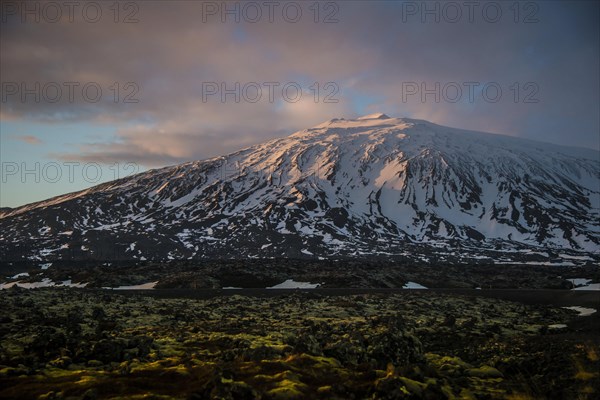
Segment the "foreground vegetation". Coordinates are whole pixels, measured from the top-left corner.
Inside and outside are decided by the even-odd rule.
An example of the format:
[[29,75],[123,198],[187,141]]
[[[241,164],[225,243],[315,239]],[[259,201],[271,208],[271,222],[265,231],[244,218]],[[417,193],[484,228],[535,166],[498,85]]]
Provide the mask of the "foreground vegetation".
[[196,399],[338,399],[567,398],[578,399],[597,398],[600,388],[599,339],[596,334],[598,316],[580,317],[570,310],[476,297],[421,292],[326,297],[315,291],[268,297],[224,296],[207,299],[162,299],[145,295],[124,296],[113,292],[53,288],[30,290],[12,289],[0,293],[0,397],[19,399],[117,398]]

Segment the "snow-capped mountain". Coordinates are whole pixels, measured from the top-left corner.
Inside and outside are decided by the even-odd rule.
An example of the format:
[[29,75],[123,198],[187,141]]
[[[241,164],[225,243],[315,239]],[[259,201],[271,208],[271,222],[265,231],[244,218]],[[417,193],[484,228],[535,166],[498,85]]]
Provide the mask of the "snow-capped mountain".
[[509,262],[528,254],[542,259],[597,260],[600,247],[600,152],[559,146],[511,137],[445,127],[425,121],[374,114],[356,119],[334,119],[314,127],[224,156],[150,171],[97,186],[87,190],[0,212],[1,258],[5,260],[106,259],[182,259],[195,258],[383,256],[434,262],[491,257],[498,262]]

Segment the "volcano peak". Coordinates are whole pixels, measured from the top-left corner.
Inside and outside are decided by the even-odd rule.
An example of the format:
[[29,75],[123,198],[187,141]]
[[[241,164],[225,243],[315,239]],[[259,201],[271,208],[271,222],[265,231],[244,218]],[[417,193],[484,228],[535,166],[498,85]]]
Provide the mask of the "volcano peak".
[[378,112],[376,113],[370,114],[357,118],[357,120],[361,120],[380,119],[390,119],[390,117],[383,113]]

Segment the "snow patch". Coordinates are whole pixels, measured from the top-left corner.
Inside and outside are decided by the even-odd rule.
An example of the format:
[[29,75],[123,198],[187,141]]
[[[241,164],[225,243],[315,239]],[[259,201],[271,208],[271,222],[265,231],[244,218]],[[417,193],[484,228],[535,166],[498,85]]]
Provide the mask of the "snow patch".
[[569,279],[566,279],[571,282],[575,288],[577,287],[584,286],[588,286],[592,281],[591,279],[581,278],[573,278]]
[[596,291],[600,290],[600,283],[592,283],[594,284],[590,284],[583,286],[577,287],[571,290],[592,290]]
[[293,280],[293,279],[289,279],[277,285],[271,287],[267,287],[267,289],[313,289],[317,288],[321,286],[321,283],[317,283],[315,284],[308,282],[299,282]]
[[573,306],[569,307],[563,307],[563,308],[575,311],[579,313],[579,316],[589,316],[593,314],[597,311],[596,309],[583,307],[577,306]]
[[402,288],[405,289],[428,289],[428,288],[415,282],[408,281]]
[[138,285],[122,286],[112,288],[108,287],[103,287],[103,289],[124,290],[143,290],[154,289],[158,281],[154,281],[156,282],[150,282]]
[[69,280],[63,281],[60,283],[53,282],[50,278],[45,278],[41,281],[37,282],[19,282],[21,281],[0,284],[0,290],[9,289],[15,286],[25,289],[32,289],[50,287],[66,287],[83,288],[87,286],[87,283],[73,283]]

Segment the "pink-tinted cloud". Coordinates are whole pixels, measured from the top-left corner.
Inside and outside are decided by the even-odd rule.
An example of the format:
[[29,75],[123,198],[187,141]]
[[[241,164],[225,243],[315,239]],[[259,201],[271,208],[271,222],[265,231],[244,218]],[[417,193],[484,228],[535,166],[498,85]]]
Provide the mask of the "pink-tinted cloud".
[[38,145],[43,143],[38,137],[31,135],[23,135],[19,136],[14,136],[14,139],[33,145]]

